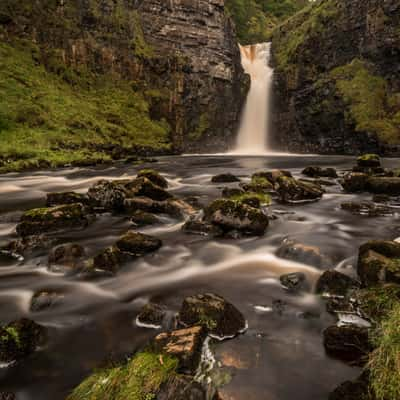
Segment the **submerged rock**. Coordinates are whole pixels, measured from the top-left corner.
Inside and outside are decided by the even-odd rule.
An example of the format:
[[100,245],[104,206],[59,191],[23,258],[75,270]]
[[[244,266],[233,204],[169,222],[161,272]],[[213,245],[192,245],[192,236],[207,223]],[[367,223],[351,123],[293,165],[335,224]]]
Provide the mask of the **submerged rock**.
[[318,247],[305,245],[305,244],[298,243],[292,240],[286,240],[278,249],[276,253],[278,257],[298,262],[305,264],[314,266],[320,268],[326,266],[330,266],[331,262],[328,257],[323,255]]
[[335,270],[328,270],[323,273],[319,278],[316,285],[316,293],[321,294],[328,294],[338,296],[343,296],[347,294],[349,290],[354,289],[358,289],[360,286],[359,282],[346,275]]
[[385,283],[400,283],[400,243],[392,241],[370,241],[360,247],[358,260],[357,271],[363,285],[363,286],[367,287]]
[[187,233],[192,234],[203,235],[207,235],[212,234],[216,236],[222,235],[223,232],[217,227],[212,224],[208,222],[204,221],[198,217],[193,217],[186,221],[182,227],[182,230]]
[[280,281],[283,286],[287,289],[292,292],[295,292],[309,289],[309,287],[306,276],[304,273],[296,272],[288,274],[287,274],[280,276]]
[[57,192],[53,193],[48,193],[46,197],[46,207],[50,207],[69,204],[80,203],[84,205],[88,205],[89,201],[87,195],[74,192]]
[[119,269],[121,264],[126,261],[126,257],[124,255],[116,246],[109,246],[98,253],[93,259],[91,264],[89,263],[86,268],[88,271],[93,270],[99,270],[106,271],[111,273],[115,273]]
[[179,315],[179,323],[185,326],[191,326],[200,325],[206,328],[209,333],[219,338],[233,337],[240,333],[246,329],[246,322],[241,312],[234,306],[223,298],[215,294],[207,293],[191,296],[186,298],[183,303]]
[[166,315],[166,308],[158,304],[153,303],[149,303],[142,307],[137,317],[137,322],[142,325],[152,327],[161,327],[164,319]]
[[139,210],[137,210],[131,215],[131,220],[135,226],[139,227],[143,226],[152,225],[159,223],[160,221],[156,216],[151,213]]
[[156,336],[153,342],[153,346],[156,352],[164,353],[179,359],[179,371],[186,373],[194,373],[198,367],[201,357],[202,347],[207,335],[206,330],[201,326],[193,326],[193,327],[177,330],[167,333],[162,333]]
[[152,169],[143,169],[138,172],[137,177],[139,178],[144,177],[151,181],[154,184],[164,189],[168,188],[168,181],[158,172]]
[[22,319],[12,322],[0,328],[0,362],[8,362],[17,361],[28,356],[35,351],[38,346],[43,344],[46,338],[46,333],[45,328],[31,320],[23,318]]
[[35,293],[31,300],[30,309],[33,312],[38,312],[50,308],[55,305],[59,303],[64,296],[60,293],[55,291],[40,291]]
[[352,325],[345,325],[343,326],[331,326],[324,330],[323,335],[325,351],[331,356],[357,365],[363,365],[368,359],[368,354],[372,349],[372,348],[369,342],[369,338],[368,329]]
[[54,265],[59,265],[66,266],[72,268],[76,268],[86,253],[84,248],[80,245],[76,243],[67,243],[54,247],[50,252],[48,258],[48,263],[50,267]]
[[214,183],[227,183],[240,182],[240,179],[234,175],[230,173],[227,173],[218,175],[212,177],[211,181]]
[[77,203],[75,204],[65,205],[47,208],[39,208],[30,210],[24,213],[19,223],[16,228],[17,233],[21,236],[35,235],[50,232],[74,228],[82,228],[87,226],[89,222],[82,204]]
[[346,202],[341,204],[341,208],[354,214],[364,215],[372,217],[393,215],[394,211],[393,209],[387,206],[382,205],[369,202]]
[[311,183],[305,182],[284,176],[277,179],[277,191],[280,201],[284,203],[291,204],[295,204],[313,201],[316,201],[322,198],[324,191],[321,186]]
[[263,235],[268,227],[269,221],[267,216],[260,210],[237,201],[225,199],[217,199],[204,209],[204,221],[208,222],[220,228],[224,233],[228,233],[232,231],[237,231],[242,234],[249,235]]
[[313,178],[324,177],[333,178],[337,178],[338,176],[336,170],[333,168],[323,168],[315,166],[310,166],[305,168],[302,172],[302,174]]

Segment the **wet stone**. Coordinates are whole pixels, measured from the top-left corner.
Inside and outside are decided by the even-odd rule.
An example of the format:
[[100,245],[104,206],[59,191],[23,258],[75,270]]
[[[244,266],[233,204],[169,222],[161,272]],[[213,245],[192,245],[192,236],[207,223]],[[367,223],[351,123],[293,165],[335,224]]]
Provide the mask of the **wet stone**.
[[240,179],[234,175],[230,173],[226,173],[224,174],[220,174],[212,177],[211,181],[213,182],[211,183],[229,183],[240,182]]
[[348,192],[361,192],[366,190],[366,188],[369,177],[368,175],[364,173],[353,172],[351,173],[345,174],[342,180],[341,179],[341,184],[344,190]]
[[64,297],[62,294],[55,291],[40,291],[35,293],[31,300],[30,309],[33,312],[38,312],[52,307],[60,303]]
[[166,315],[166,308],[161,305],[153,303],[149,303],[144,306],[141,310],[137,317],[137,320],[139,324],[155,327],[161,327],[164,319]]
[[375,154],[363,154],[357,158],[357,165],[360,167],[366,167],[370,168],[375,167],[380,167],[381,165],[380,159],[379,155]]
[[330,270],[324,272],[320,277],[317,282],[316,287],[316,292],[320,294],[327,293],[331,295],[343,296],[347,294],[349,290],[356,289],[360,287],[360,283],[350,277],[335,270]]
[[209,333],[220,338],[233,337],[240,333],[246,329],[246,322],[243,315],[235,306],[216,294],[207,293],[187,297],[184,301],[180,310],[178,319],[180,324],[187,326],[201,325],[206,328]]
[[51,268],[58,265],[65,266],[72,268],[77,267],[82,260],[86,253],[84,248],[80,245],[76,243],[67,243],[54,247],[50,252],[48,258],[48,263]]
[[19,238],[7,244],[4,249],[11,252],[15,254],[19,254],[24,256],[29,255],[38,255],[45,254],[51,246],[55,244],[56,240],[45,235],[41,234],[42,235],[32,235]]
[[143,226],[152,225],[159,223],[160,221],[156,216],[151,213],[139,210],[137,210],[132,214],[131,219],[132,223],[136,226],[139,227]]
[[302,172],[302,174],[313,178],[322,177],[333,178],[337,178],[338,176],[336,170],[333,168],[323,168],[315,166],[310,166],[305,168]]
[[283,286],[288,290],[292,292],[304,291],[309,289],[309,285],[307,281],[306,275],[304,273],[296,272],[280,276],[280,281],[282,285]]
[[46,207],[50,207],[68,204],[80,203],[85,205],[89,204],[89,200],[87,195],[74,192],[57,192],[53,193],[48,193],[46,197]]
[[180,375],[176,375],[171,378],[165,383],[161,387],[159,392],[157,395],[157,400],[206,400],[207,398],[206,392],[201,384],[193,380],[193,377],[189,376]]
[[139,178],[144,177],[151,181],[154,184],[164,189],[168,188],[168,183],[167,179],[163,177],[160,173],[152,169],[143,169],[138,172],[137,177]]
[[119,238],[115,245],[121,252],[128,253],[138,257],[155,251],[159,249],[162,245],[161,240],[152,236],[133,231],[129,231]]
[[324,191],[321,186],[311,183],[284,176],[277,179],[277,191],[279,199],[282,203],[291,204],[298,204],[310,202],[319,200],[322,198]]

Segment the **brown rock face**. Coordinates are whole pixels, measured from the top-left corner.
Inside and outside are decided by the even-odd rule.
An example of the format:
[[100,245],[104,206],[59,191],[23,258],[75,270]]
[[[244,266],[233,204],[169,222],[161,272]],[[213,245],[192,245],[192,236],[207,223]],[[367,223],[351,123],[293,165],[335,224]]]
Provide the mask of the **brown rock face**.
[[6,23],[0,23],[4,27],[6,40],[12,41],[14,37],[30,38],[41,47],[38,60],[52,71],[61,65],[80,71],[88,69],[90,73],[103,74],[114,79],[134,83],[136,89],[147,97],[149,92],[158,94],[150,97],[150,117],[155,120],[165,119],[171,127],[171,142],[175,151],[211,151],[222,150],[228,146],[234,135],[243,101],[248,89],[249,81],[242,68],[234,28],[224,9],[224,0],[138,0],[126,1],[102,0],[98,1],[86,0],[55,1],[37,0],[32,4],[27,0],[15,4],[15,0],[3,0],[0,5],[0,15],[7,17]]

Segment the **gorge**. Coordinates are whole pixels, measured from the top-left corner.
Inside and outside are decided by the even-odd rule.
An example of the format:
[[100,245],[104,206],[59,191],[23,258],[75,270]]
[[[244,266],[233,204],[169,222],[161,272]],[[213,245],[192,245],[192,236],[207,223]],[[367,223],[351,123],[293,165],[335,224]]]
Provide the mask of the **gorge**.
[[0,5],[0,400],[395,400],[400,398],[399,338],[400,310],[400,151],[400,1],[394,0],[101,0],[1,0]]

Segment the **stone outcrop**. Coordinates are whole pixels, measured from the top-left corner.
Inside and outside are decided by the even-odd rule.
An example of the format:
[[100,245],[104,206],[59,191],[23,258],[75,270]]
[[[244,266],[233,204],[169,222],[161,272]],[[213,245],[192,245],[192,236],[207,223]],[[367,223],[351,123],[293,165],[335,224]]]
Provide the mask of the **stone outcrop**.
[[398,117],[400,108],[397,100],[400,90],[399,68],[400,44],[400,3],[396,0],[356,0],[349,2],[337,0],[319,0],[310,7],[281,25],[274,33],[272,49],[275,72],[275,106],[274,123],[276,127],[276,146],[298,152],[333,153],[354,154],[358,152],[371,151],[388,154],[398,154],[400,141]]
[[86,0],[56,1],[38,0],[33,3],[27,0],[16,3],[12,0],[5,0],[0,3],[0,38],[13,43],[14,38],[31,39],[38,47],[37,62],[44,64],[49,71],[57,73],[61,69],[68,68],[80,74],[101,74],[116,81],[134,84],[137,92],[142,93],[148,103],[151,118],[156,121],[165,121],[169,124],[171,144],[174,151],[197,151],[222,150],[228,146],[234,135],[241,107],[249,86],[249,79],[244,73],[240,63],[240,55],[236,40],[235,30],[230,18],[225,14],[224,0],[119,0]]

